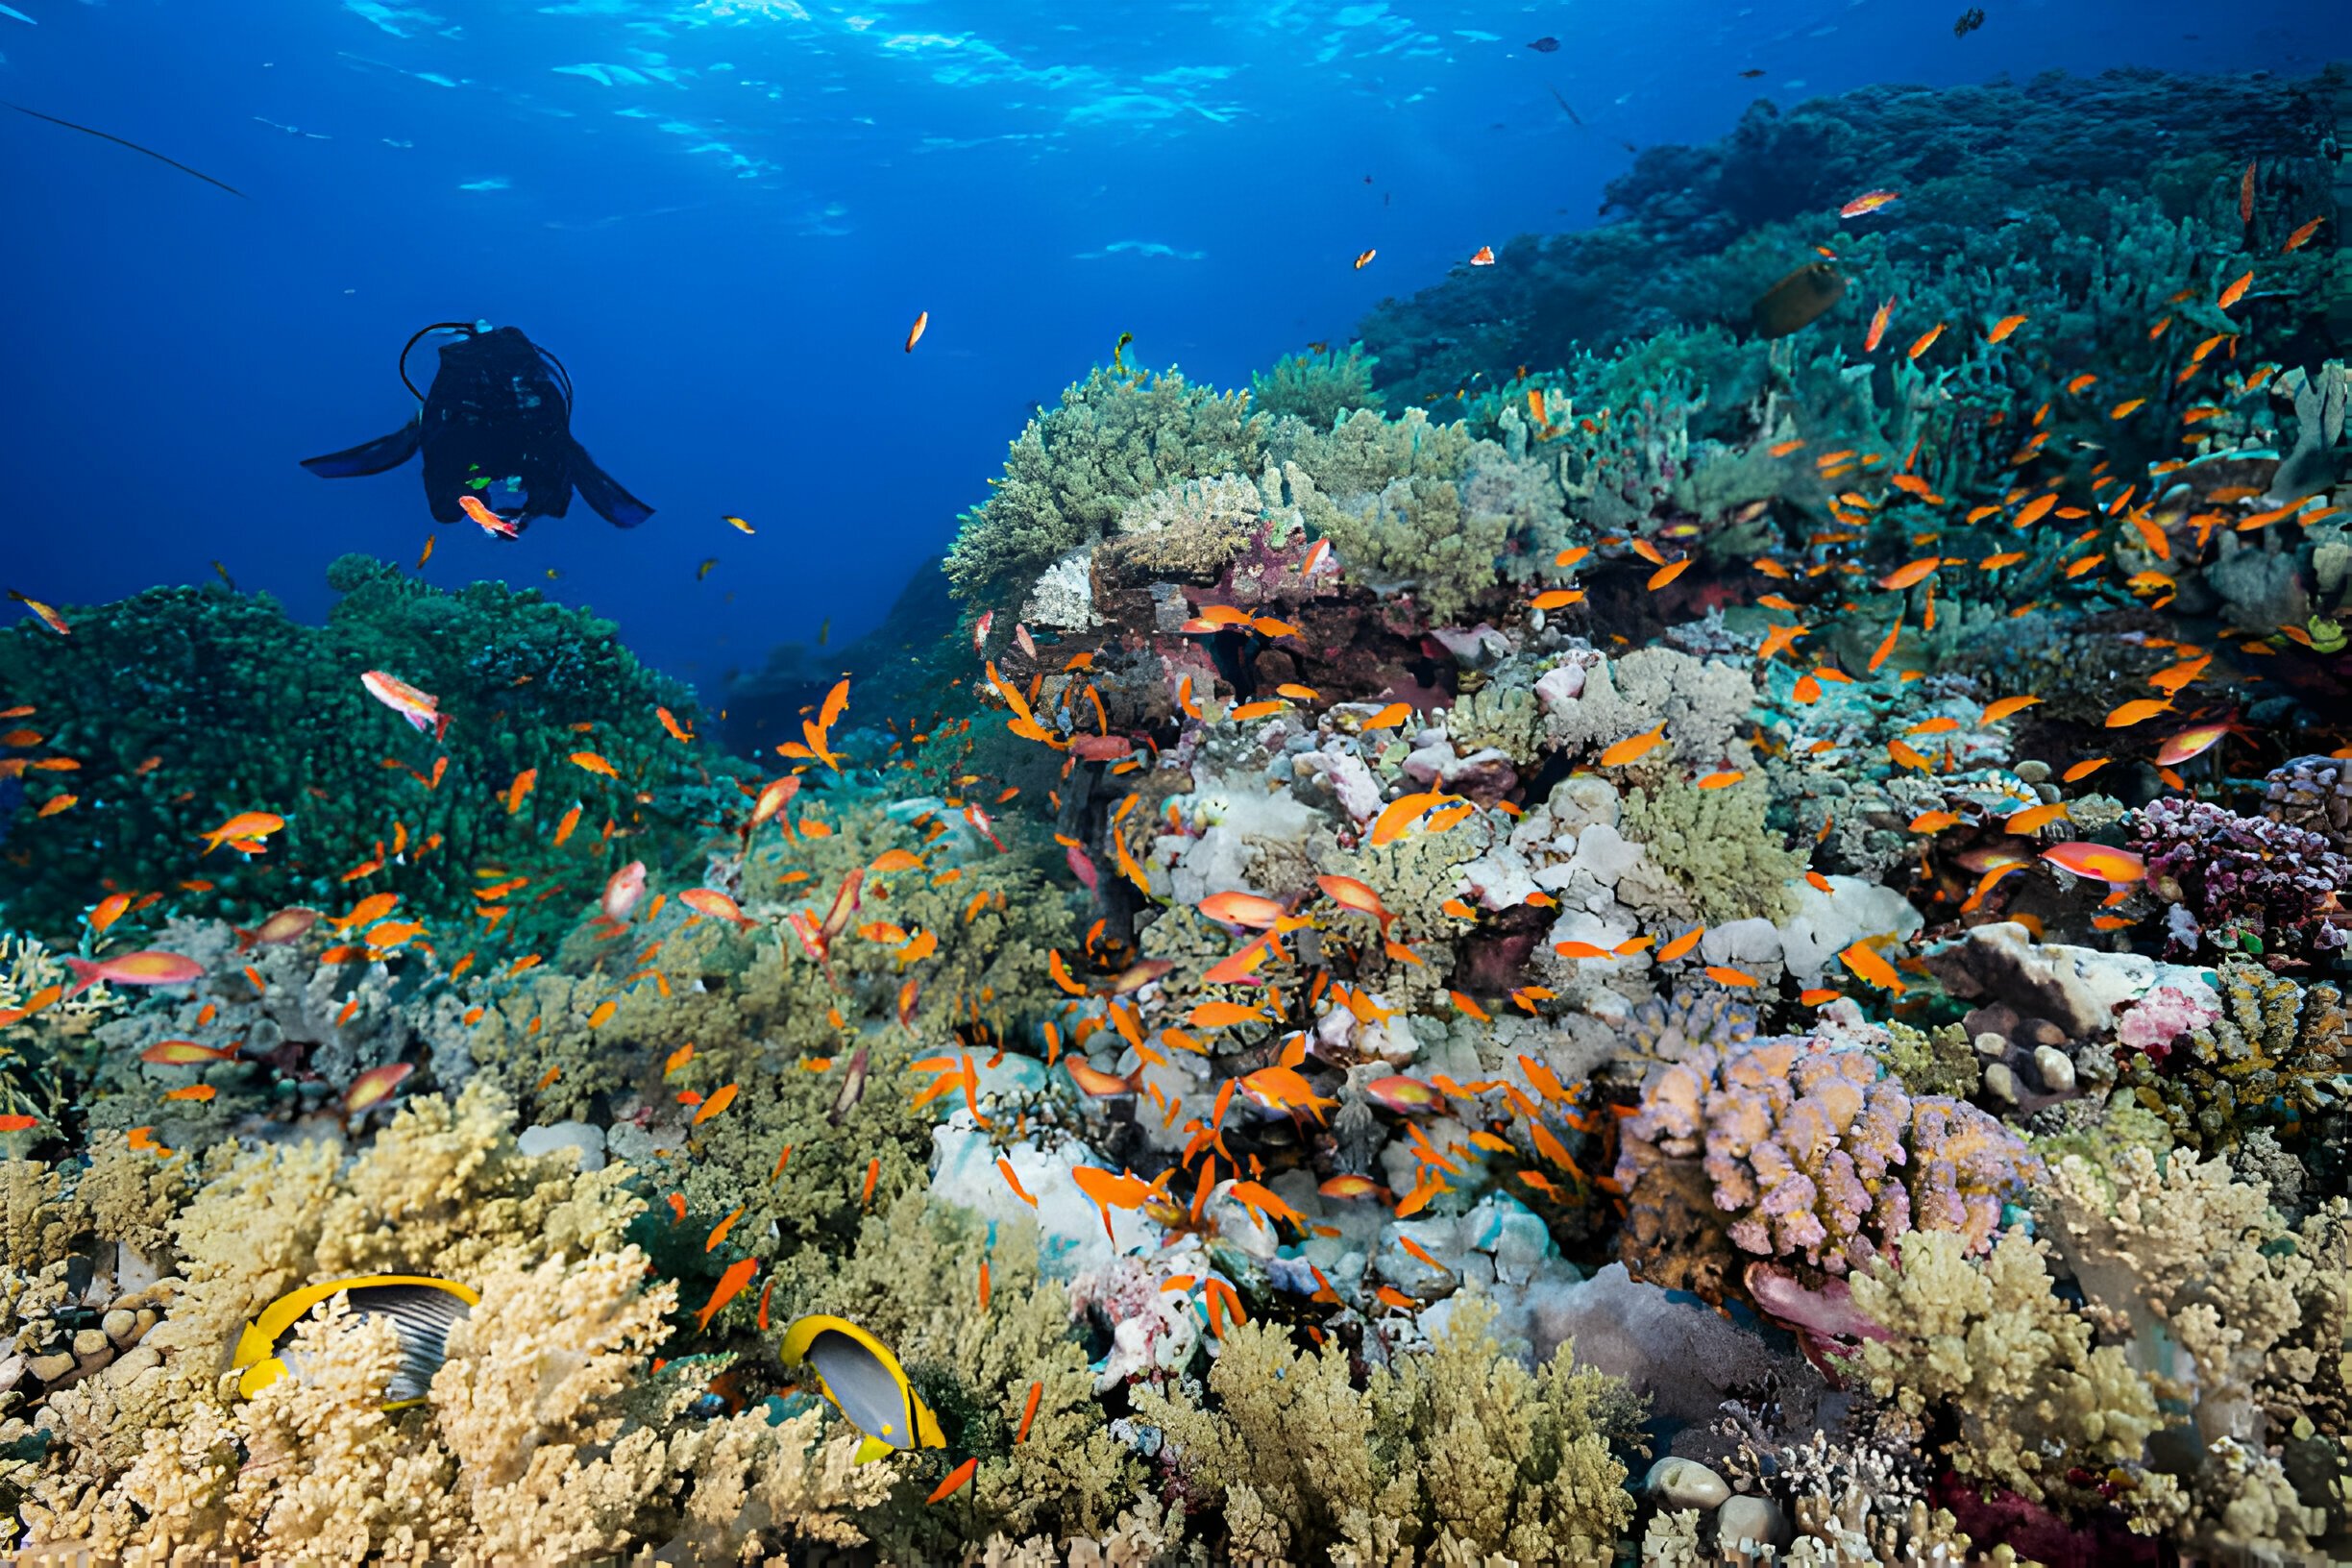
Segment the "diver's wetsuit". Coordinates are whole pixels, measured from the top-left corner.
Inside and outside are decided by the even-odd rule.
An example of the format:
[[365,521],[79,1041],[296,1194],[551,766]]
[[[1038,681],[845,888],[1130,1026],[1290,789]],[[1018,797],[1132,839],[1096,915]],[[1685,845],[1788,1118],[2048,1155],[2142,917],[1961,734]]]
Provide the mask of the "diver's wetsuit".
[[522,509],[508,518],[520,527],[535,516],[564,517],[576,488],[597,513],[619,527],[636,527],[652,512],[600,469],[570,433],[571,387],[559,365],[516,327],[485,330],[471,329],[440,349],[440,364],[417,418],[392,434],[347,451],[304,460],[303,466],[328,478],[386,473],[422,452],[426,491],[432,516],[443,524],[466,521],[459,498],[470,489],[478,495],[505,483],[522,492]]

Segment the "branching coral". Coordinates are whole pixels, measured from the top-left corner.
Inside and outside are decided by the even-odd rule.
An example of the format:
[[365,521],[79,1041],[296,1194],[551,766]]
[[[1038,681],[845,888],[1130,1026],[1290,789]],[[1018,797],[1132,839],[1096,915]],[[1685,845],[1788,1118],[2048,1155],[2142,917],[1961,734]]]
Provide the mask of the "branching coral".
[[382,1409],[383,1390],[400,1363],[400,1342],[389,1319],[355,1317],[337,1302],[297,1327],[292,1354],[302,1370],[234,1408],[200,1404],[165,1441],[147,1446],[108,1489],[43,1487],[44,1503],[34,1506],[35,1542],[142,1556],[232,1553],[293,1558],[590,1561],[637,1546],[687,1547],[716,1559],[803,1542],[847,1545],[862,1539],[847,1515],[888,1485],[883,1475],[852,1466],[849,1441],[820,1445],[814,1413],[772,1427],[762,1410],[698,1427],[676,1421],[698,1386],[674,1373],[646,1387],[646,1357],[664,1335],[669,1291],[640,1289],[643,1261],[631,1248],[570,1265],[558,1258],[530,1270],[507,1262],[482,1275],[483,1302],[455,1330],[426,1411],[404,1417]]
[[1703,791],[1678,779],[1629,792],[1623,805],[1618,831],[1644,848],[1643,858],[1618,885],[1618,897],[1634,911],[1661,919],[1715,925],[1756,917],[1776,920],[1788,913],[1784,885],[1803,870],[1806,857],[1786,847],[1764,821],[1770,795],[1762,784],[1746,782],[1724,789]]
[[1285,460],[1291,501],[1309,526],[1331,540],[1341,560],[1369,584],[1409,587],[1434,624],[1449,624],[1497,580],[1496,565],[1512,536],[1532,540],[1555,527],[1559,499],[1539,466],[1508,455],[1499,444],[1475,438],[1460,425],[1437,425],[1416,407],[1390,421],[1368,408],[1357,410],[1326,430],[1283,422],[1270,439]]
[[1373,1374],[1364,1391],[1351,1385],[1346,1353],[1335,1342],[1314,1355],[1296,1352],[1279,1332],[1257,1322],[1229,1330],[1207,1385],[1213,1406],[1141,1390],[1135,1396],[1138,1418],[1159,1428],[1185,1493],[1221,1508],[1232,1555],[1298,1560],[1326,1550],[1342,1561],[1374,1562],[1426,1550],[1439,1562],[1496,1552],[1519,1561],[1601,1563],[1635,1510],[1608,1443],[1639,1417],[1612,1379],[1577,1368],[1565,1343],[1538,1372],[1530,1373],[1492,1336],[1492,1306],[1465,1297],[1423,1351]]
[[[2103,1474],[2113,1466],[2139,1463],[2144,1442],[2162,1424],[2155,1392],[2119,1346],[2095,1344],[2094,1327],[2056,1298],[2041,1249],[2020,1231],[2008,1232],[1982,1262],[1972,1262],[1964,1237],[1921,1230],[1897,1242],[1898,1257],[1850,1276],[1853,1306],[1887,1331],[1887,1337],[1863,1340],[1853,1364],[1872,1392],[1916,1421],[1948,1408],[1959,1421],[1948,1458],[1962,1474],[2006,1486],[2030,1499],[2084,1496],[2070,1471]],[[2134,1505],[2175,1508],[2178,1502],[2152,1488]]]
[[2252,1127],[2326,1115],[2337,1102],[2340,1079],[2352,1058],[2352,1025],[2335,983],[2305,987],[2248,959],[2232,957],[2216,966],[2218,1013],[2203,1000],[2142,1009],[2155,1017],[2124,1016],[2123,1039],[2140,1048],[2122,1056],[2119,1082],[2140,1106],[2163,1118],[2171,1137],[2201,1150],[2229,1149]]
[[[74,931],[92,891],[106,885],[169,890],[155,913],[128,917],[116,935],[182,914],[212,914],[249,926],[283,905],[324,906],[352,890],[400,892],[410,914],[455,925],[476,919],[474,868],[492,864],[581,887],[632,857],[663,871],[692,853],[720,796],[708,780],[736,765],[681,747],[655,722],[658,705],[690,723],[696,711],[687,690],[645,668],[614,640],[612,624],[492,581],[443,593],[366,556],[342,556],[329,571],[340,600],[324,628],[294,624],[269,597],[181,588],[157,589],[83,614],[72,638],[0,638],[0,692],[43,692],[48,745],[78,760],[76,810],[42,819],[27,799],[10,837],[30,858],[0,889],[12,923],[54,940]],[[263,854],[205,862],[207,890],[183,890],[204,833],[233,812],[259,808],[287,819]],[[451,723],[437,742],[413,732],[362,689],[361,672],[379,668],[435,697]],[[547,841],[574,801],[636,829],[625,845],[584,832],[557,850]],[[575,906],[521,904],[502,934],[529,943]],[[501,796],[526,769],[545,784],[511,813]],[[608,761],[615,776],[591,775],[564,759],[586,747]],[[193,737],[234,734],[236,745],[195,744]],[[356,880],[340,873],[373,860],[377,870]],[[404,850],[373,847],[396,833]]]
[[2158,1372],[2185,1388],[2206,1438],[2259,1436],[2253,1390],[2274,1346],[2298,1328],[2301,1291],[2312,1271],[2313,1261],[2285,1240],[2291,1234],[2269,1203],[2266,1189],[2236,1181],[2225,1162],[2176,1154],[2160,1163],[2152,1150],[2126,1148],[2104,1168],[2070,1156],[2055,1166],[2045,1202],[2054,1241],[2083,1287],[2090,1316],[2106,1334],[2136,1340]]
[[1316,429],[1327,430],[1341,417],[1354,409],[1383,410],[1384,397],[1372,384],[1377,358],[1364,353],[1360,344],[1350,344],[1343,350],[1300,354],[1280,359],[1269,372],[1252,374],[1250,392],[1254,408],[1271,417],[1295,416]]
[[[935,1560],[963,1540],[998,1531],[1017,1538],[1041,1531],[1081,1536],[1109,1529],[1134,1497],[1140,1471],[1132,1454],[1106,1430],[1065,1287],[1039,1276],[1036,1228],[982,1221],[950,1206],[911,1194],[865,1222],[855,1250],[835,1270],[821,1255],[807,1251],[782,1264],[772,1304],[780,1320],[804,1311],[824,1311],[859,1322],[890,1345],[940,1418],[954,1452],[982,1461],[962,1507],[952,1516],[925,1507],[922,1500],[943,1466],[901,1479],[894,1497],[862,1514],[862,1528],[895,1560]],[[1024,1441],[1014,1443],[1034,1383],[1039,1401]],[[981,1263],[990,1269],[990,1306],[981,1308]]]
[[[646,1260],[618,1237],[641,1204],[621,1189],[627,1172],[574,1173],[568,1158],[527,1159],[515,1150],[505,1103],[477,1086],[453,1106],[429,1097],[407,1108],[345,1172],[333,1148],[314,1143],[246,1155],[225,1145],[207,1161],[206,1185],[173,1222],[185,1278],[163,1320],[117,1369],[48,1395],[49,1456],[25,1506],[36,1543],[73,1543],[102,1554],[219,1553],[578,1561],[671,1540],[729,1556],[797,1540],[849,1545],[863,1538],[847,1516],[888,1489],[886,1475],[850,1468],[848,1441],[820,1445],[816,1414],[774,1426],[757,1409],[713,1424],[683,1419],[704,1384],[685,1362],[648,1383],[647,1362],[676,1306],[674,1286],[645,1286]],[[389,1414],[380,1402],[401,1352],[388,1320],[355,1318],[335,1303],[296,1329],[297,1374],[238,1404],[218,1375],[243,1323],[290,1284],[373,1272],[418,1272],[463,1280],[480,1290],[482,1302],[454,1331],[427,1412]]]

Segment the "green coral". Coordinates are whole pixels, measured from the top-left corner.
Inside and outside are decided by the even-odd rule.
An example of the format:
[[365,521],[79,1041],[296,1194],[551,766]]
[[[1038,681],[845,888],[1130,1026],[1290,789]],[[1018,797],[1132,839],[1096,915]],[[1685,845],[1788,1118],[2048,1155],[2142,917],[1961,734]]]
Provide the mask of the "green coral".
[[2030,1499],[2096,1503],[2068,1473],[2139,1462],[2145,1439],[2163,1425],[2154,1389],[2119,1346],[2095,1344],[2093,1325],[2058,1299],[2041,1249],[2020,1230],[2012,1229],[1980,1264],[1969,1259],[1964,1236],[1918,1230],[1899,1238],[1899,1268],[1884,1261],[1850,1277],[1853,1308],[1887,1330],[1885,1337],[1864,1340],[1852,1360],[1871,1393],[1915,1423],[1948,1410],[1958,1423],[1947,1453],[1959,1473],[2008,1487]]
[[1786,847],[1765,820],[1771,794],[1761,783],[1746,781],[1726,788],[1703,791],[1687,781],[1670,780],[1631,791],[1624,799],[1618,826],[1625,839],[1644,845],[1644,857],[1620,884],[1618,895],[1631,907],[1713,925],[1755,916],[1777,921],[1788,913],[1784,884],[1804,870],[1805,855]]
[[1258,471],[1264,420],[1250,411],[1248,396],[1191,385],[1176,371],[1116,371],[1098,367],[1065,390],[1058,406],[1031,420],[1010,449],[1003,473],[983,503],[965,514],[944,565],[959,596],[970,603],[991,603],[1003,588],[1026,586],[1049,562],[1109,535],[1126,503],[1174,480]]
[[2177,1042],[2161,1066],[2145,1053],[2131,1053],[2121,1062],[2119,1083],[2142,1107],[2163,1118],[2173,1139],[2204,1152],[2231,1147],[2252,1127],[2324,1115],[2340,1099],[2344,1074],[2352,1066],[2352,1028],[2338,985],[2325,981],[2306,988],[2250,959],[2233,956],[2222,960],[2214,972],[2222,1015]]
[[[500,934],[529,944],[569,919],[613,868],[633,857],[659,872],[686,865],[708,819],[725,801],[712,776],[747,771],[668,739],[654,714],[658,706],[690,723],[696,712],[687,689],[644,668],[613,639],[613,624],[493,581],[443,592],[365,556],[346,555],[330,567],[329,582],[343,596],[324,627],[299,625],[269,596],[166,587],[77,613],[73,636],[0,634],[0,692],[39,693],[45,746],[81,763],[67,777],[81,804],[43,820],[29,797],[8,832],[22,866],[0,880],[0,905],[15,926],[57,940],[76,931],[82,912],[107,886],[164,890],[164,900],[117,925],[110,941],[181,914],[207,914],[249,925],[275,909],[397,891],[406,915],[453,925],[475,918],[476,867],[501,867],[572,889],[572,901],[519,902]],[[382,670],[435,697],[451,723],[440,741],[413,730],[360,685],[365,671]],[[286,819],[262,854],[206,853],[200,836],[235,814],[258,809]],[[539,788],[511,814],[501,798],[525,769],[538,770]],[[584,825],[561,850],[548,842],[576,800]],[[605,757],[620,776],[599,776],[565,760],[586,750]],[[631,836],[601,834],[607,818]]]
[[1253,374],[1250,387],[1253,405],[1267,416],[1296,416],[1317,429],[1329,429],[1342,415],[1357,409],[1383,410],[1384,398],[1371,383],[1377,359],[1357,343],[1340,350],[1303,353],[1280,359],[1270,371]]
[[1640,1405],[1614,1378],[1576,1367],[1567,1343],[1532,1374],[1493,1335],[1493,1306],[1476,1296],[1459,1299],[1425,1351],[1408,1353],[1359,1390],[1351,1383],[1348,1354],[1335,1341],[1316,1353],[1299,1353],[1278,1328],[1256,1322],[1229,1330],[1208,1382],[1209,1405],[1140,1389],[1134,1396],[1138,1418],[1161,1429],[1188,1490],[1221,1507],[1232,1557],[1303,1561],[1332,1551],[1358,1561],[1475,1560],[1493,1553],[1523,1562],[1605,1563],[1636,1510],[1610,1439],[1629,1440],[1639,1420]]
[[1965,1099],[1975,1093],[1981,1077],[1980,1064],[1964,1027],[1956,1023],[1946,1024],[1924,1033],[1896,1019],[1888,1023],[1889,1041],[1881,1055],[1889,1070],[1901,1080],[1912,1095],[1945,1095]]
[[1509,455],[1500,444],[1474,436],[1462,424],[1436,425],[1419,408],[1389,421],[1371,409],[1359,409],[1323,430],[1288,419],[1278,424],[1269,441],[1284,463],[1290,502],[1312,529],[1329,538],[1348,572],[1374,585],[1409,586],[1433,621],[1451,622],[1498,582],[1497,564],[1513,535],[1532,540],[1557,525],[1560,499],[1540,464]]
[[[600,1100],[640,1105],[651,1135],[642,1157],[678,1162],[662,1189],[681,1191],[697,1223],[694,1245],[719,1217],[740,1208],[739,1241],[766,1260],[811,1243],[838,1251],[855,1237],[869,1161],[882,1198],[921,1182],[937,1111],[911,1107],[906,1068],[976,1020],[1001,1030],[1021,1026],[1050,990],[1047,951],[1076,947],[1070,910],[1022,839],[1003,854],[943,827],[922,867],[886,871],[868,870],[889,850],[917,851],[929,842],[899,808],[847,790],[796,809],[802,823],[828,827],[821,836],[765,827],[740,870],[741,902],[752,928],[698,918],[674,900],[620,941],[581,931],[549,963],[490,983],[468,1046],[478,1071],[548,1119],[591,1114]],[[793,910],[821,921],[849,874],[860,872],[860,909],[829,944],[825,964],[810,959],[782,919]],[[724,1262],[682,1246],[672,1259],[666,1211],[640,1239],[693,1279],[715,1276]],[[735,1084],[733,1107],[698,1125],[686,1125],[674,1097],[685,1090],[707,1096]],[[929,957],[902,963],[907,943],[928,935],[937,944]],[[864,1072],[864,1090],[842,1107],[852,1066]]]

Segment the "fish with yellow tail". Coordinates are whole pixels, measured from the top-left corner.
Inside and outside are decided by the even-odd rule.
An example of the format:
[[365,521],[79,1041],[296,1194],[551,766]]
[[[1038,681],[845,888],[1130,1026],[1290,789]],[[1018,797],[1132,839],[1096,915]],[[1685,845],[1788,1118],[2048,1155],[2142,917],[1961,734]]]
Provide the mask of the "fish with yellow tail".
[[822,1393],[864,1436],[855,1456],[857,1463],[869,1462],[901,1451],[947,1446],[936,1417],[912,1386],[902,1366],[891,1350],[867,1330],[839,1317],[813,1313],[790,1325],[777,1350],[786,1369],[807,1364],[816,1371]]
[[299,1378],[304,1368],[288,1344],[297,1324],[315,1308],[336,1296],[342,1296],[355,1315],[386,1317],[394,1324],[401,1351],[398,1366],[385,1388],[384,1409],[394,1410],[425,1404],[432,1378],[446,1360],[448,1333],[480,1301],[476,1289],[454,1281],[421,1275],[367,1275],[314,1283],[279,1298],[246,1325],[236,1344],[231,1370],[238,1372],[237,1390],[247,1399],[289,1376]]

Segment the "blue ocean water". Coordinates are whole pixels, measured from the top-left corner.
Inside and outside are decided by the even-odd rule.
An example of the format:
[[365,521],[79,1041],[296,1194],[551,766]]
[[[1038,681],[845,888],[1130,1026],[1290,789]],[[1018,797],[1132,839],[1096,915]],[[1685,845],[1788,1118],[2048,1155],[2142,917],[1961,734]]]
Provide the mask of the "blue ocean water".
[[[1945,8],[1894,0],[1790,4],[1475,5],[1380,0],[1159,5],[583,0],[549,5],[22,0],[0,14],[0,98],[135,141],[238,187],[243,200],[129,151],[20,114],[0,117],[11,395],[0,453],[8,582],[53,602],[92,602],[226,571],[314,621],[331,601],[323,568],[352,550],[411,563],[435,533],[434,581],[503,576],[612,617],[640,656],[722,696],[719,677],[786,639],[855,637],[949,539],[1027,415],[1132,331],[1138,358],[1229,385],[1310,340],[1341,340],[1379,299],[1433,283],[1477,245],[1592,223],[1603,186],[1645,144],[1720,136],[1759,94],[1785,103],[1881,80],[1937,85],[2136,63],[2177,69],[2309,71],[2343,20],[2332,0],[2082,0],[1991,4],[1981,29],[1956,38]],[[393,429],[413,407],[393,371],[399,344],[426,322],[477,318],[519,325],[561,356],[578,383],[575,434],[658,515],[624,533],[578,507],[511,544],[431,524],[414,472],[326,485],[295,462]],[[919,310],[930,327],[913,354],[900,346]]]

